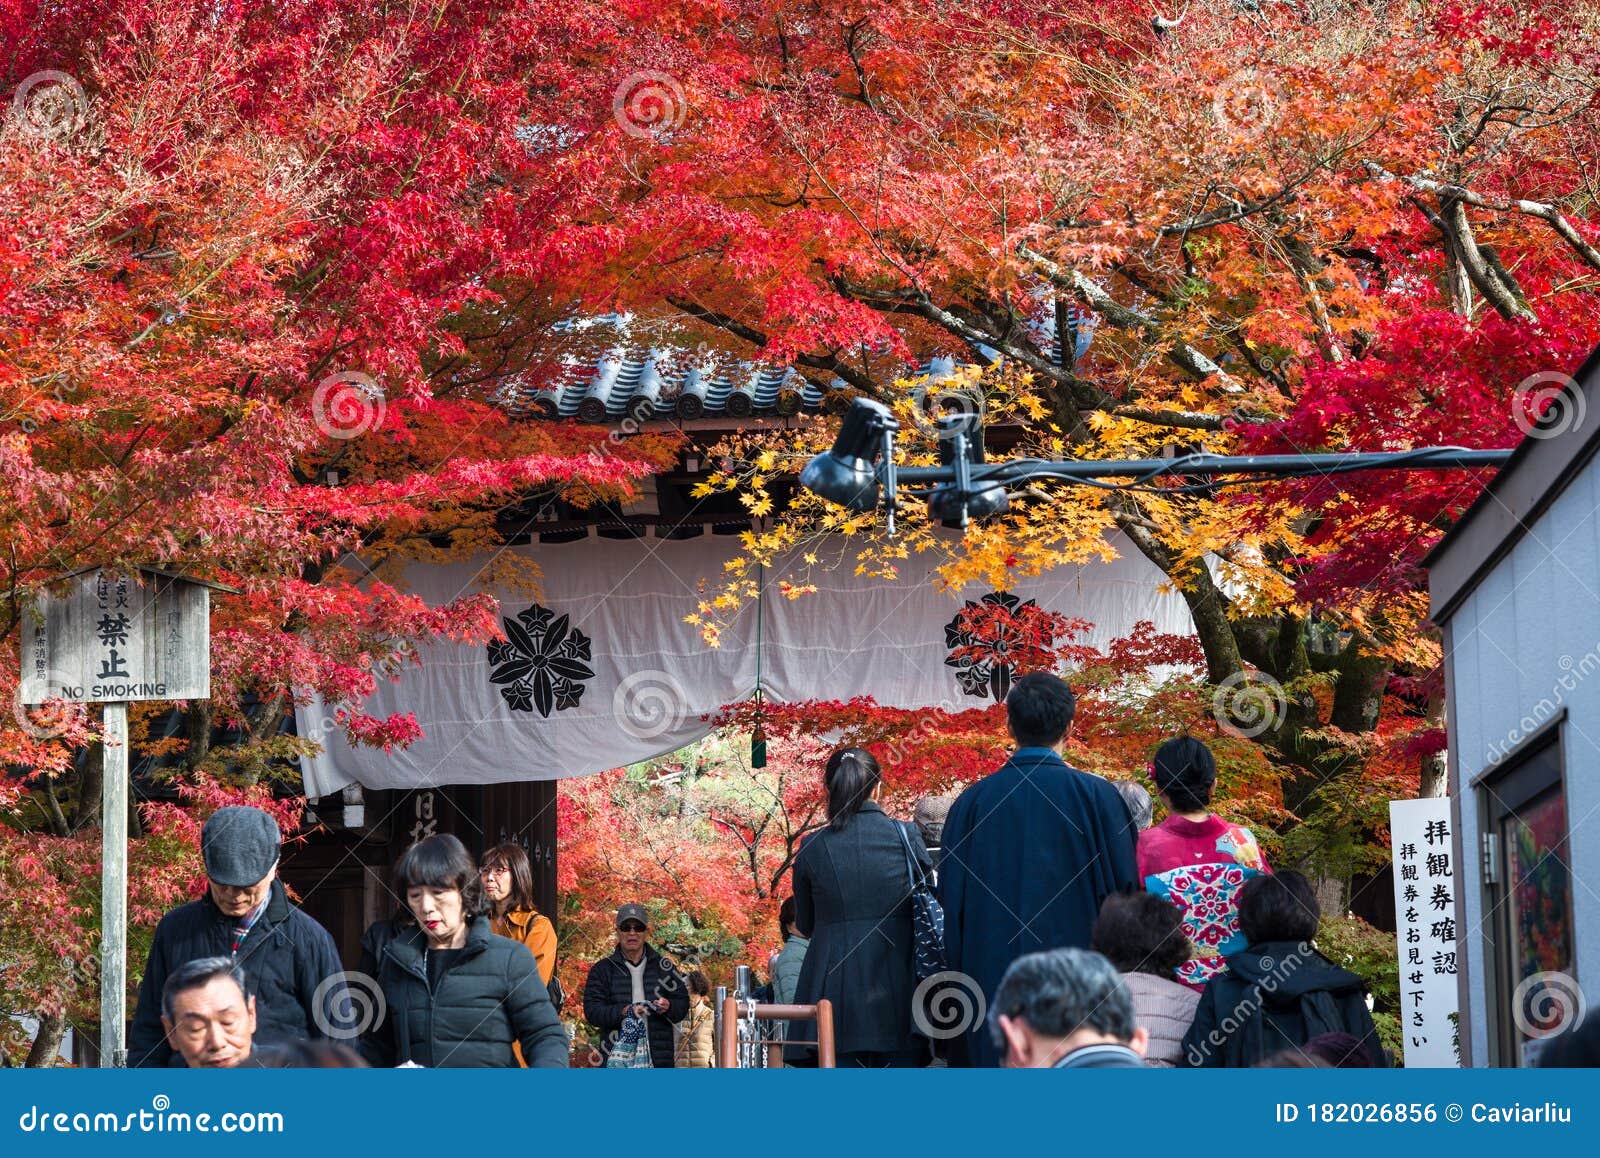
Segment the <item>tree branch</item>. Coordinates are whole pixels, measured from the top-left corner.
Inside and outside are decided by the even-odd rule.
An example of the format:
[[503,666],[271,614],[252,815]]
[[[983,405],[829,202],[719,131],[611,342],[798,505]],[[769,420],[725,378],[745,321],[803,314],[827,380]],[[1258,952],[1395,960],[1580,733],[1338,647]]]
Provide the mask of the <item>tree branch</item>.
[[[1109,292],[1079,271],[1065,269],[1053,260],[1023,244],[1018,246],[1018,253],[1033,264],[1053,284],[1074,294],[1097,311],[1115,328],[1138,331],[1157,341],[1162,337],[1160,324],[1155,318],[1117,302]],[[1224,388],[1235,393],[1243,387],[1206,354],[1186,343],[1180,342],[1168,348],[1166,356],[1183,371],[1200,380],[1215,376]]]
[[1585,240],[1565,217],[1551,204],[1522,199],[1497,201],[1462,186],[1447,183],[1420,176],[1399,176],[1372,161],[1366,161],[1363,166],[1380,181],[1404,183],[1419,191],[1497,212],[1515,212],[1542,219],[1592,268],[1600,270],[1600,250]]
[[[679,297],[669,295],[666,300],[674,307],[704,323],[714,326],[743,340],[759,349],[766,349],[771,339],[760,331],[728,315],[722,314]],[[859,391],[881,401],[888,401],[886,394],[866,375],[833,354],[819,355],[802,355],[795,356],[795,362],[806,367],[831,373]]]

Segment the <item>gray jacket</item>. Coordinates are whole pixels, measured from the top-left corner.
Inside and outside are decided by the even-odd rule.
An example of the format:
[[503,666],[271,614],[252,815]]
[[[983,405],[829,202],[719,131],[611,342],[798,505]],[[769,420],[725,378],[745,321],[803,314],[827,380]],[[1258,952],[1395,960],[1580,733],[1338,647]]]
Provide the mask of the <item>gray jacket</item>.
[[796,935],[786,941],[781,951],[774,956],[771,962],[772,982],[775,1002],[779,1004],[792,1004],[804,960],[811,939]]
[[1193,1021],[1201,993],[1181,983],[1145,973],[1123,973],[1123,980],[1133,999],[1136,1023],[1148,1032],[1150,1038],[1145,1062],[1150,1066],[1165,1067],[1177,1066],[1183,1056],[1183,1039]]

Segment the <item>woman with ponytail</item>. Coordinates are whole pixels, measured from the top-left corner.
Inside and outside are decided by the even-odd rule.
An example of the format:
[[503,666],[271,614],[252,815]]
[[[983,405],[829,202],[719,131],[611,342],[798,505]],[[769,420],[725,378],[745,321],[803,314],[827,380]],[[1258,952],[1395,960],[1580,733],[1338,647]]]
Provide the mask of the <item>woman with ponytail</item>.
[[[824,770],[828,825],[807,836],[796,857],[793,876],[796,928],[811,940],[796,987],[794,1002],[808,1005],[826,997],[833,1005],[837,1062],[840,1067],[914,1066],[924,1063],[928,1049],[914,1037],[912,1010],[915,989],[911,892],[908,852],[925,875],[931,870],[930,857],[916,828],[887,817],[877,802],[881,787],[879,762],[863,748],[842,748],[831,755]],[[790,1045],[784,1053],[789,1064],[815,1065],[815,1046]],[[815,1039],[814,1024],[794,1024],[786,1035],[791,1039]]]

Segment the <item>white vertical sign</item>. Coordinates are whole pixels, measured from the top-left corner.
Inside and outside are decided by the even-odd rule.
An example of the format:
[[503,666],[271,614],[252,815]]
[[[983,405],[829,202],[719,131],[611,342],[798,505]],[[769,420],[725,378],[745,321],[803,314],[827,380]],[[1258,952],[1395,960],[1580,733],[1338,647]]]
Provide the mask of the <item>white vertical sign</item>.
[[1389,802],[1395,885],[1402,1035],[1405,1065],[1409,1068],[1452,1068],[1459,1065],[1456,1016],[1458,1009],[1458,948],[1455,903],[1460,879],[1455,866],[1449,798],[1441,797]]

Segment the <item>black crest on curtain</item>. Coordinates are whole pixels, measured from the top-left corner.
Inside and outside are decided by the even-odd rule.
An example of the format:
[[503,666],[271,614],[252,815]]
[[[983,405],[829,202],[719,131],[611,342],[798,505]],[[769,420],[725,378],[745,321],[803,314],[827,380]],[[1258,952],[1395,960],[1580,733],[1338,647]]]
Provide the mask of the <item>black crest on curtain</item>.
[[583,632],[571,627],[569,617],[534,604],[516,615],[502,618],[507,641],[490,643],[487,649],[491,669],[489,677],[513,711],[538,712],[542,717],[577,706],[594,671],[591,665],[591,641]]
[[[1012,632],[1002,625],[981,637],[972,631],[971,613],[990,607],[1001,609],[1011,618],[1037,607],[1036,600],[1023,601],[1010,592],[991,592],[978,601],[969,600],[945,628],[946,647],[952,652],[944,661],[946,665],[955,669],[955,676],[964,694],[1004,702],[1017,671],[1010,655],[1011,645],[1021,640],[1012,638]],[[958,654],[956,649],[966,649]]]

